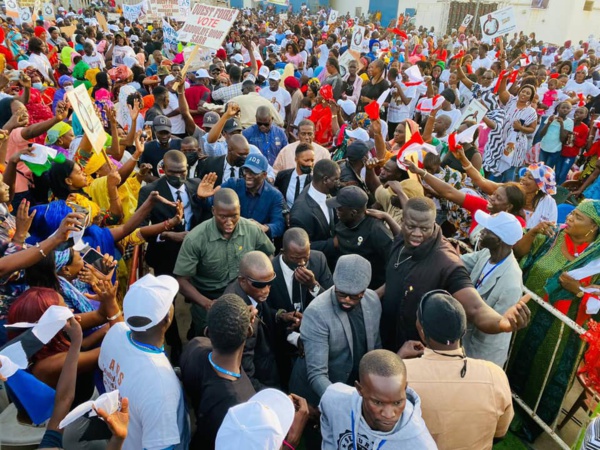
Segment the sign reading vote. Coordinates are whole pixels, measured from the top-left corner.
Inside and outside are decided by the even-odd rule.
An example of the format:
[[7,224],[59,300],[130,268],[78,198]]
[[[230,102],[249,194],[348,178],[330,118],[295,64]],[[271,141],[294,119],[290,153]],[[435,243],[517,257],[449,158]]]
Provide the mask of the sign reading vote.
[[179,41],[197,44],[204,47],[215,49],[219,49],[222,43],[238,15],[238,10],[227,8],[211,6],[200,4],[195,4],[191,11],[191,15],[187,19],[185,23],[178,33]]

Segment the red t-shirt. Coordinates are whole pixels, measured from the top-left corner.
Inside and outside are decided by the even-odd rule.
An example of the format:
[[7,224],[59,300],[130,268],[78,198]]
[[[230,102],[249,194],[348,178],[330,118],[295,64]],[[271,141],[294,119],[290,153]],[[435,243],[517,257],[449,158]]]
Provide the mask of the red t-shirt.
[[[185,96],[189,106],[190,111],[196,111],[201,100],[210,103],[211,101],[211,93],[209,88],[203,85],[199,84],[197,85],[193,85],[185,90]],[[202,127],[203,123],[203,115],[192,115],[197,126]]]
[[574,126],[573,131],[573,146],[562,146],[561,156],[566,157],[577,157],[581,148],[585,146],[589,131],[589,127],[583,122],[578,125]]
[[[488,206],[488,201],[481,197],[469,194],[465,194],[465,199],[463,203],[462,208],[470,212],[472,216],[472,223],[470,228],[469,233],[471,233],[477,225],[475,218],[475,212],[479,210],[483,210],[484,212],[489,213]],[[523,228],[527,225],[523,218],[519,216],[515,216]]]

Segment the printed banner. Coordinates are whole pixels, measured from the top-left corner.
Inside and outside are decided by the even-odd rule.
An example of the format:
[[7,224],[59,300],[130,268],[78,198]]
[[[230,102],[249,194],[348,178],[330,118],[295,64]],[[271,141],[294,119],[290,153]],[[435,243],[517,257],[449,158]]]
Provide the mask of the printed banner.
[[20,16],[19,7],[17,0],[7,0],[6,3],[6,14],[8,17],[12,17],[13,19],[18,20]]
[[283,6],[287,6],[288,4],[288,0],[267,0],[269,4],[270,3],[275,4]]
[[468,14],[467,14],[464,19],[458,30],[460,34],[461,33],[465,33],[463,32],[468,28],[474,17],[472,15]]
[[336,10],[331,9],[328,20],[328,24],[331,24],[336,22],[338,18],[339,14],[340,13]]
[[179,41],[197,44],[201,46],[218,50],[221,46],[238,14],[238,10],[227,8],[195,4],[190,15],[183,26],[179,31],[178,36]]
[[479,100],[473,99],[469,104],[463,113],[459,121],[457,122],[455,128],[449,131],[455,131],[466,121],[473,121],[478,124],[482,121],[488,110]]
[[137,21],[143,21],[148,13],[149,11],[149,7],[146,0],[142,1],[142,2],[132,5],[123,4],[123,16],[131,22]]
[[80,122],[90,142],[96,153],[100,154],[107,139],[102,123],[96,114],[94,106],[84,84],[80,84],[77,88],[69,90],[66,94],[70,103]]
[[156,15],[161,18],[174,17],[178,15],[180,10],[178,0],[153,0],[153,5],[152,10],[154,15]]
[[163,35],[164,44],[172,49],[176,49],[178,42],[177,36],[177,32],[167,21],[163,19],[162,21]]
[[43,4],[42,9],[42,13],[45,19],[55,19],[54,5],[48,2]]
[[351,49],[359,52],[363,52],[363,43],[365,31],[365,27],[361,26],[355,26],[353,29],[352,36]]
[[29,23],[29,24],[33,23],[33,19],[31,10],[28,6],[24,8],[20,8],[19,11],[19,20],[21,24],[24,24]]
[[481,17],[480,18],[480,22],[482,33],[482,40],[491,40],[497,37],[517,30],[517,25],[514,14],[514,11],[512,7],[507,7]]

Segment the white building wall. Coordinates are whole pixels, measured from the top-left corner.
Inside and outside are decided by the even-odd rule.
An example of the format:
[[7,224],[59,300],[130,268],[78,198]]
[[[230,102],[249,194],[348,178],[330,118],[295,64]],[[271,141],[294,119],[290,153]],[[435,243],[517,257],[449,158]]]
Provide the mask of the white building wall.
[[[368,14],[369,10],[369,0],[330,0],[330,4],[332,8],[338,11],[340,15],[344,15],[348,12],[353,17],[357,14],[356,8],[361,8],[361,13]],[[392,1],[399,1],[397,0],[389,0]]]
[[[585,0],[549,0],[549,7],[545,9],[530,8],[531,0],[496,0],[500,8],[507,6],[513,6],[519,29],[527,33],[535,32],[538,39],[548,42],[562,45],[566,40],[571,39],[576,43],[581,40],[586,40],[591,33],[600,36],[600,0],[596,0],[592,11],[583,11]],[[399,4],[399,12],[403,12],[405,8],[417,8],[416,26],[434,26],[436,30],[445,30],[449,8],[449,0],[396,0]],[[349,1],[355,2],[360,1],[368,6],[368,0],[333,0],[342,3]],[[492,3],[493,1],[482,0],[482,3]]]

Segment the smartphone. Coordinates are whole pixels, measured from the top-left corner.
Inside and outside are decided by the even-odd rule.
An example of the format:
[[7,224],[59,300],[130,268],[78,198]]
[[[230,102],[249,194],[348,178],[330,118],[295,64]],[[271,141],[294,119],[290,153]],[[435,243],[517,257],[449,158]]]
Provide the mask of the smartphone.
[[67,202],[67,205],[73,209],[73,212],[81,214],[83,216],[81,219],[77,219],[78,223],[77,227],[80,231],[81,230],[86,227],[88,223],[89,213],[87,209],[77,204],[69,202]]
[[89,249],[83,257],[83,261],[93,267],[97,270],[105,275],[108,275],[112,269],[112,267],[106,267],[103,261],[103,255],[94,249]]

